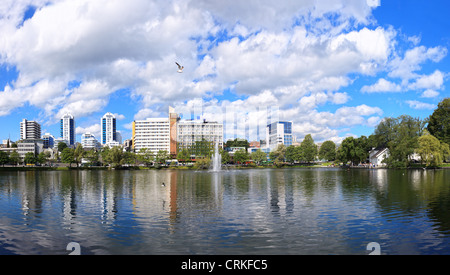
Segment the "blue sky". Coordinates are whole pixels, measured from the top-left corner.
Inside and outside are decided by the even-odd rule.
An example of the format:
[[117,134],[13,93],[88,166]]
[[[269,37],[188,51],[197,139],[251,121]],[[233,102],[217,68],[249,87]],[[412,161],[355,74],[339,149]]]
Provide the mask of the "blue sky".
[[[124,139],[131,137],[131,122],[136,119],[167,116],[168,106],[172,106],[185,118],[198,117],[226,122],[226,137],[246,137],[245,128],[251,139],[255,139],[258,124],[261,137],[268,107],[277,109],[276,118],[294,121],[294,134],[300,141],[309,133],[317,141],[331,140],[338,142],[348,136],[370,135],[383,117],[396,117],[403,114],[424,118],[430,115],[442,99],[448,96],[450,34],[449,3],[444,0],[341,0],[227,1],[211,0],[181,1],[107,0],[90,1],[4,0],[0,5],[0,140],[10,137],[16,141],[19,137],[19,123],[24,118],[40,122],[43,130],[59,137],[59,117],[67,111],[75,116],[79,142],[82,133],[91,132],[99,137],[101,117],[107,112],[116,113],[119,127]],[[175,62],[183,64],[186,68],[182,74],[177,73]]]

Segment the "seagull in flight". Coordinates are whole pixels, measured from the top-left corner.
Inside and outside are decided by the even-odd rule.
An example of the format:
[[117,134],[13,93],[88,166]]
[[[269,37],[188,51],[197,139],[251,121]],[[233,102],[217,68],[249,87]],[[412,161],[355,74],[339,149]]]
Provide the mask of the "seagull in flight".
[[178,73],[182,73],[183,72],[184,66],[181,66],[179,63],[175,62],[178,67]]

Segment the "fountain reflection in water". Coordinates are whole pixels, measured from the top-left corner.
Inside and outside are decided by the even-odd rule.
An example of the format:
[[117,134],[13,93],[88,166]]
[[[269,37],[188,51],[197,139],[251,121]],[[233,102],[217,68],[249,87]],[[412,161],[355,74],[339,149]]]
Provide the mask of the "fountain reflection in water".
[[219,151],[219,148],[218,141],[215,145],[215,151],[212,160],[212,165],[210,169],[210,171],[215,172],[220,172],[222,167],[221,168],[222,157]]

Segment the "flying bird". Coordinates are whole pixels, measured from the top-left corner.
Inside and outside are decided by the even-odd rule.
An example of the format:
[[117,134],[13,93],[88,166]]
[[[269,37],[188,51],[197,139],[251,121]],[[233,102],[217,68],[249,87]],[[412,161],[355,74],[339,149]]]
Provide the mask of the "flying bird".
[[178,67],[178,73],[182,73],[183,72],[184,66],[181,66],[179,63],[175,62]]

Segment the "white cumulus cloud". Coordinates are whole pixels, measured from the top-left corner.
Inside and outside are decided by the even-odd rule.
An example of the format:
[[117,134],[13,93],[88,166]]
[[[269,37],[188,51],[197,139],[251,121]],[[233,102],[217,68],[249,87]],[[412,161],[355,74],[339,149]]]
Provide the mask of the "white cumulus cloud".
[[405,102],[410,106],[410,108],[419,110],[426,109],[431,110],[437,107],[435,106],[437,105],[422,102],[415,100],[409,100]]

